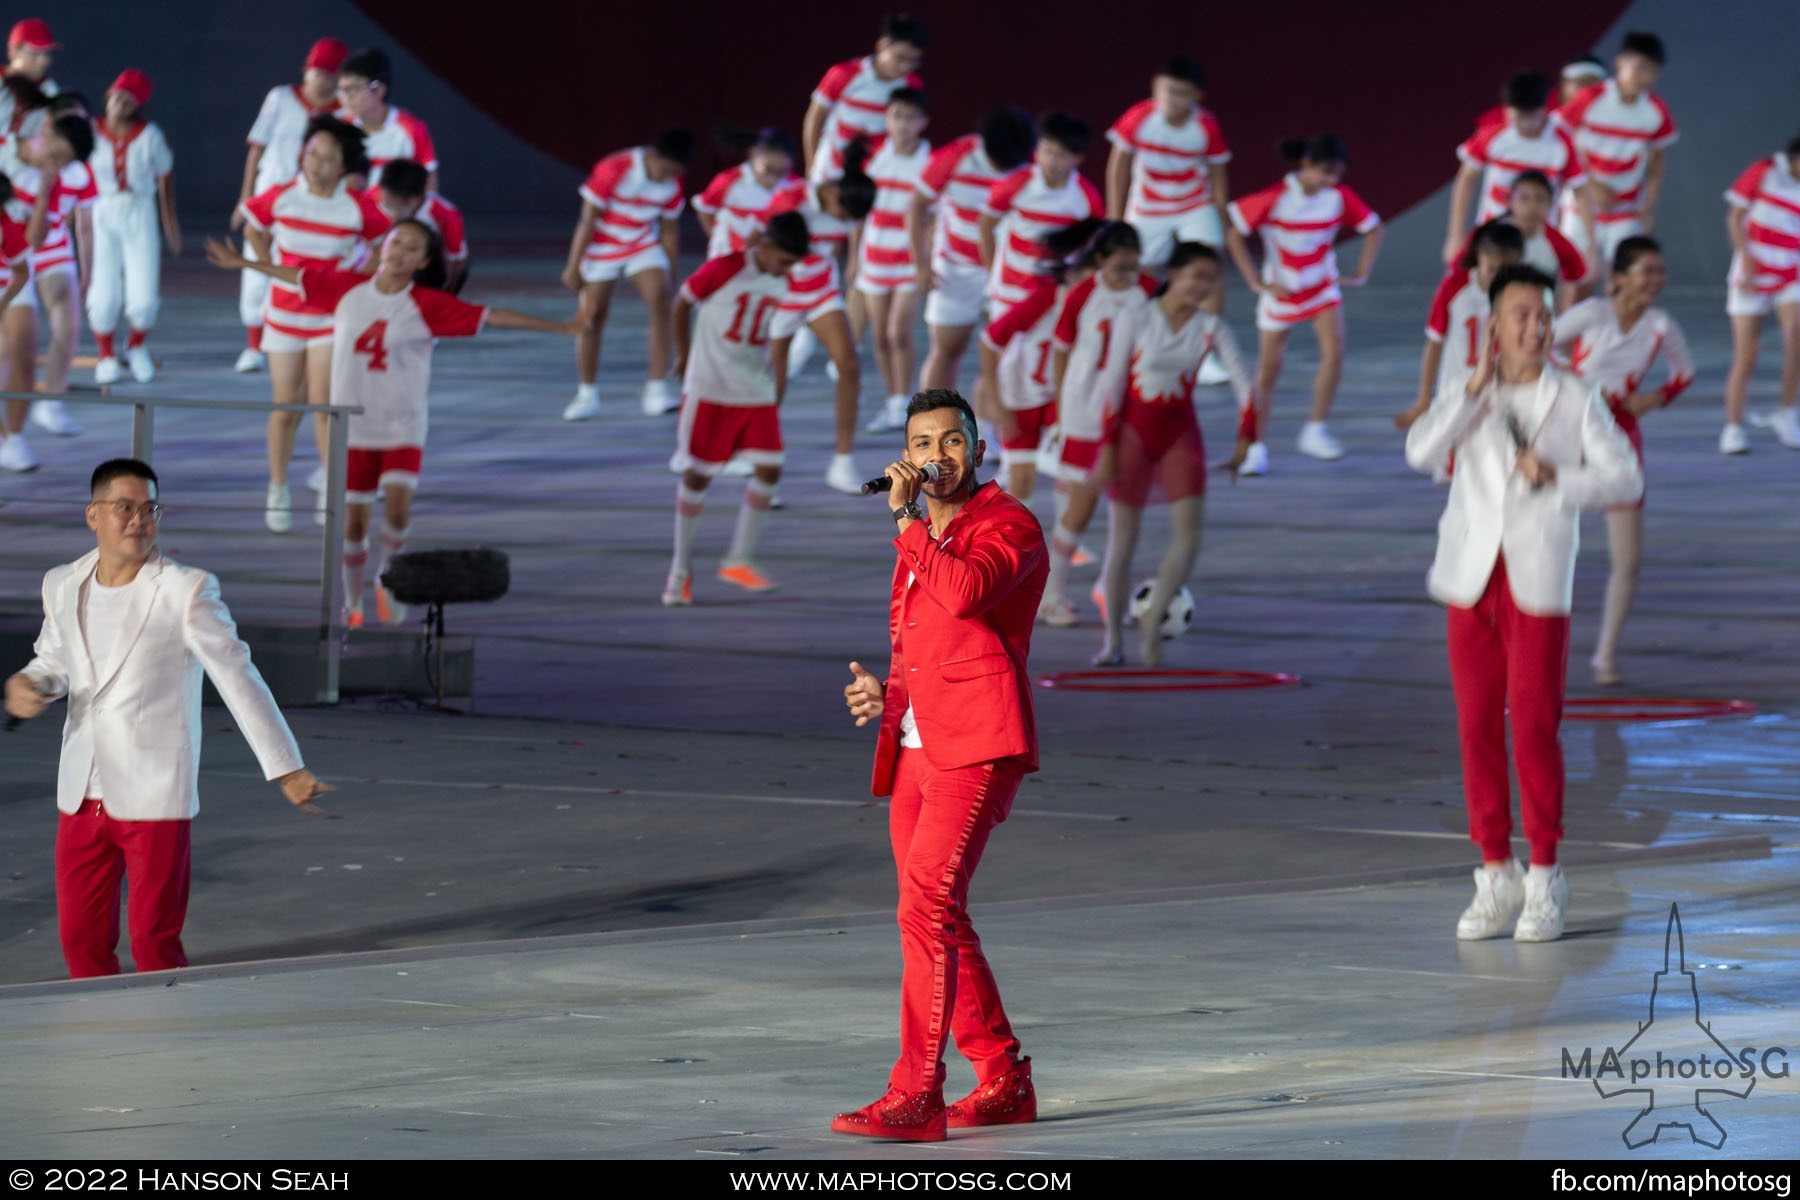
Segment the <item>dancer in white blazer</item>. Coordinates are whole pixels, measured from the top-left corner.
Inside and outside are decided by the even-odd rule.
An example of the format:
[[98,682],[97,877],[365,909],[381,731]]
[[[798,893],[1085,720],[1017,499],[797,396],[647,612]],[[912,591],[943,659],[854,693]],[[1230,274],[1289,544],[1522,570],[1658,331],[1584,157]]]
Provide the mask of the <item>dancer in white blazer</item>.
[[5,683],[5,708],[14,719],[36,718],[57,697],[69,698],[57,784],[59,820],[55,854],[59,927],[65,958],[73,978],[116,974],[121,880],[128,880],[131,951],[139,971],[186,966],[181,938],[190,882],[190,822],[198,810],[202,672],[212,680],[269,779],[278,781],[289,802],[304,808],[329,788],[303,767],[297,745],[235,628],[212,574],[164,558],[154,545],[161,509],[155,472],[137,459],[102,462],[93,475],[86,522],[96,533],[97,549],[46,573],[42,591],[45,618],[32,661]]
[[[1636,456],[1597,388],[1548,365],[1555,281],[1534,267],[1502,267],[1490,287],[1491,313],[1475,373],[1450,382],[1409,430],[1405,451],[1409,465],[1425,473],[1450,472],[1451,485],[1428,583],[1432,596],[1448,605],[1448,651],[1456,703],[1471,835],[1485,861],[1475,872],[1476,896],[1457,924],[1457,937],[1472,941],[1512,931],[1518,941],[1548,941],[1561,937],[1569,888],[1556,857],[1563,830],[1564,764],[1560,742],[1580,509],[1632,503],[1642,493],[1643,475]],[[1530,871],[1522,873],[1513,856],[1507,742],[1509,711],[1524,831],[1531,848]]]

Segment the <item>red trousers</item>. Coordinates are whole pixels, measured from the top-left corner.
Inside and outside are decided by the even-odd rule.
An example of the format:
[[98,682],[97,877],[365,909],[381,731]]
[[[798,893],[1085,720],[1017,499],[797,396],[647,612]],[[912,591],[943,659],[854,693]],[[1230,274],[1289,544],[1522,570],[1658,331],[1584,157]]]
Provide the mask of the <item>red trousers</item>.
[[1011,763],[987,764],[946,771],[932,769],[921,750],[901,749],[890,804],[890,832],[899,885],[898,919],[903,963],[899,1055],[888,1085],[911,1092],[941,1089],[945,1078],[944,1054],[949,1037],[973,1066],[978,1082],[986,1082],[1016,1068],[1020,1048],[1004,1012],[997,985],[966,911],[969,884],[992,829],[1009,808],[1022,776]]
[[1448,651],[1456,705],[1470,833],[1487,862],[1511,858],[1511,811],[1506,729],[1510,715],[1513,762],[1518,773],[1522,822],[1534,865],[1553,866],[1563,831],[1565,772],[1560,736],[1570,638],[1569,616],[1534,616],[1521,612],[1513,601],[1503,559],[1498,561],[1481,599],[1471,608],[1448,607]]
[[101,800],[87,799],[75,814],[60,813],[55,850],[56,890],[60,936],[66,963],[73,979],[121,973],[117,953],[121,881],[128,883],[128,911],[131,953],[139,971],[168,969],[188,965],[180,937],[190,894],[190,822],[186,820],[124,821],[109,817]]

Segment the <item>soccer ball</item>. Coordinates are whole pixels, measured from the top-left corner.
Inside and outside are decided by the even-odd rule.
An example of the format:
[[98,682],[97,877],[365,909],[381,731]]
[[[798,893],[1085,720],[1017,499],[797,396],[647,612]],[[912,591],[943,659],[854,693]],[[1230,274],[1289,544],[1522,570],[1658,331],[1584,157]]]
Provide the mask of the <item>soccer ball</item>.
[[[1188,588],[1183,585],[1171,599],[1161,626],[1161,637],[1165,640],[1172,639],[1184,633],[1191,627],[1195,611],[1195,600]],[[1146,616],[1155,581],[1147,579],[1137,587],[1131,598],[1129,612],[1134,625],[1140,623]]]

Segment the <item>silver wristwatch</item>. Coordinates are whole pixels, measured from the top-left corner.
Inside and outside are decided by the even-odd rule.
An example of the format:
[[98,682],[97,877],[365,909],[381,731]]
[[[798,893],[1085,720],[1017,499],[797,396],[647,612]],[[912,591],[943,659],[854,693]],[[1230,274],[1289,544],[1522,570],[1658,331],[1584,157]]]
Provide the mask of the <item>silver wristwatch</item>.
[[896,522],[905,519],[922,520],[926,517],[924,511],[916,500],[912,500],[893,510],[892,515]]

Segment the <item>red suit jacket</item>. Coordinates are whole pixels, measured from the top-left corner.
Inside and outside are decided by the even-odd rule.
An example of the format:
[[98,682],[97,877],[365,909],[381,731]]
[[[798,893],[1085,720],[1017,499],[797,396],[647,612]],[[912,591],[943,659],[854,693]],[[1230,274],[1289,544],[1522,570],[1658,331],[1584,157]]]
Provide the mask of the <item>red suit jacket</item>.
[[874,795],[890,796],[900,745],[900,723],[910,703],[927,761],[939,771],[1014,758],[1027,773],[1039,767],[1031,685],[1026,666],[1030,640],[1049,569],[1042,528],[1030,510],[991,481],[981,486],[935,541],[930,537],[927,521],[916,521],[895,540],[897,555],[890,611],[892,654],[872,781]]

